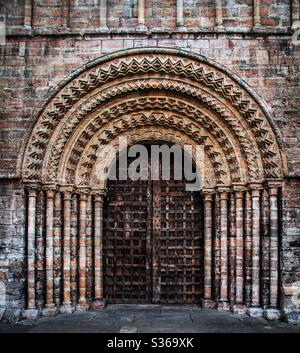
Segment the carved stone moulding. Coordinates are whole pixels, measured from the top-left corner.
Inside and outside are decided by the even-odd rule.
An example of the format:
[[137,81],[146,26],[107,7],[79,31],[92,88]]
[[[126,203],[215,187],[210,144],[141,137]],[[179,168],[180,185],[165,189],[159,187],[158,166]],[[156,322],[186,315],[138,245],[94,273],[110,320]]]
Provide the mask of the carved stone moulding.
[[[39,115],[35,126],[24,149],[22,172],[24,180],[48,182],[59,180],[66,169],[60,167],[74,164],[73,158],[76,152],[69,154],[70,159],[65,159],[65,155],[75,150],[80,144],[83,151],[98,130],[122,114],[122,109],[132,113],[145,108],[147,101],[144,90],[157,90],[163,97],[167,92],[170,108],[177,101],[176,109],[193,122],[200,121],[211,133],[221,148],[225,158],[231,181],[249,181],[281,178],[285,170],[280,149],[280,136],[274,127],[269,113],[262,101],[248,85],[231,72],[204,57],[177,50],[156,48],[123,51],[100,58],[78,70],[77,74],[64,81],[56,90]],[[135,99],[131,102],[122,96],[134,93]],[[131,128],[129,123],[127,127],[122,127],[122,133]],[[175,130],[182,131],[181,127],[174,125]],[[163,104],[163,98],[155,104]],[[243,165],[239,164],[239,160],[243,160]],[[74,184],[74,179],[67,181]],[[114,127],[114,134],[118,130]],[[87,127],[83,131],[82,126]]]

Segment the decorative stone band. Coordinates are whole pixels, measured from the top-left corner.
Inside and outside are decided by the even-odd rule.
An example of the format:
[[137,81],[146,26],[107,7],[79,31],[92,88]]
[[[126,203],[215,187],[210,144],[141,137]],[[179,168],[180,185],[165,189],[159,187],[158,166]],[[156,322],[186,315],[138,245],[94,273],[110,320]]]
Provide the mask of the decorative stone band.
[[[26,186],[28,202],[27,219],[27,269],[28,273],[27,290],[27,309],[24,314],[28,317],[40,311],[43,315],[54,315],[59,311],[63,313],[91,308],[98,308],[105,305],[103,294],[103,204],[107,190],[69,185],[57,185],[28,183]],[[203,307],[210,308],[216,307],[220,310],[231,310],[236,313],[246,312],[250,315],[265,315],[270,319],[279,318],[278,268],[279,264],[278,251],[279,223],[279,198],[281,181],[269,181],[265,183],[253,183],[249,185],[237,184],[226,187],[207,188],[202,191],[204,210],[204,290]],[[45,219],[45,230],[46,238],[44,244],[37,240],[38,224],[38,212],[43,212]],[[46,280],[43,290],[39,289],[40,282],[35,276],[35,267],[41,260],[46,271]],[[62,250],[61,269],[63,276],[54,278],[56,264],[54,252],[56,247]],[[262,259],[269,259],[268,277],[262,275]],[[269,247],[263,246],[264,238],[270,234]],[[44,259],[38,260],[37,255],[43,253],[42,247],[46,248]],[[62,303],[54,299],[58,296],[63,298]],[[261,202],[266,195],[269,202]],[[40,202],[41,197],[45,198],[46,202]],[[56,238],[56,232],[62,235]],[[41,211],[39,204],[44,207]],[[94,216],[90,215],[93,210]],[[79,250],[77,255],[77,244]],[[266,291],[261,289],[267,287]]]

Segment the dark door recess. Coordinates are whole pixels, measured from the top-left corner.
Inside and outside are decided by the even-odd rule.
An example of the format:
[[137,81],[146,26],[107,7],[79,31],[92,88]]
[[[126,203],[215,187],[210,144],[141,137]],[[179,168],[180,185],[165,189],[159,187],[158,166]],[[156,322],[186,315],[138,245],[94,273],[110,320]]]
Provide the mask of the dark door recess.
[[[127,181],[113,180],[108,181],[108,192],[104,207],[103,267],[104,271],[104,297],[108,303],[145,303],[168,304],[188,304],[199,303],[203,293],[203,215],[202,200],[200,192],[185,191],[185,181],[172,178],[168,181],[164,180],[151,181],[149,177],[149,180]],[[175,165],[171,159],[171,168]]]

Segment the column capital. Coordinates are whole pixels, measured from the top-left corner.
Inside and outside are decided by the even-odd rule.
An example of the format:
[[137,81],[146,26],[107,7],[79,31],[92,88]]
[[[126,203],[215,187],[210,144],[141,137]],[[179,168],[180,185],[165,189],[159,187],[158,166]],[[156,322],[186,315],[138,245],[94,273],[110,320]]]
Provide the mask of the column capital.
[[221,200],[224,199],[222,200],[227,200],[228,198],[228,196],[231,190],[230,187],[225,187],[225,186],[223,187],[219,187],[218,186],[217,191],[219,195]]
[[73,184],[62,184],[59,186],[59,190],[63,193],[70,193],[74,192],[75,189]]
[[55,194],[55,193],[57,190],[57,188],[55,184],[51,183],[47,184],[43,184],[43,190],[47,191],[46,192],[46,195],[47,199],[51,199],[54,198]]
[[203,197],[204,201],[212,201],[213,196],[216,192],[216,189],[214,188],[205,188],[201,191],[203,192]]
[[91,194],[94,195],[96,203],[97,202],[103,202],[105,195],[106,197],[107,192],[107,188],[102,188],[104,189],[96,189],[92,190]]
[[234,193],[234,195],[236,199],[239,198],[243,198],[244,192],[246,191],[246,187],[245,184],[237,183],[236,183],[232,185],[232,189]]
[[33,190],[37,191],[41,186],[40,182],[36,181],[24,181],[24,188],[29,191],[29,190]]
[[267,189],[268,187],[269,194],[270,196],[274,196],[278,195],[279,188],[282,186],[282,181],[280,180],[268,180],[266,183]]
[[248,184],[248,188],[251,194],[251,197],[259,197],[260,193],[260,192],[263,188],[263,184],[260,182],[256,182],[254,183],[255,182]]

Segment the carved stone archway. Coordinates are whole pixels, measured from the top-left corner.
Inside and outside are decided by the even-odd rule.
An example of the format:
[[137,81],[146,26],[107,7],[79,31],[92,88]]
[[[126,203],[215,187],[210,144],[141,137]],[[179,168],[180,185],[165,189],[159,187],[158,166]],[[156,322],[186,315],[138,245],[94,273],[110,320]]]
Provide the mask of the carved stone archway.
[[[39,116],[25,147],[22,169],[23,180],[28,192],[28,310],[35,311],[40,308],[45,315],[72,311],[75,307],[86,310],[91,302],[93,306],[101,305],[102,295],[102,207],[105,185],[95,182],[95,163],[101,163],[96,151],[100,145],[115,145],[117,136],[127,136],[132,143],[146,139],[159,139],[180,144],[203,145],[209,174],[203,189],[205,213],[205,287],[203,305],[236,312],[247,312],[251,315],[279,316],[278,275],[279,192],[284,171],[284,162],[280,146],[280,139],[264,104],[248,86],[231,72],[203,57],[177,50],[148,48],[124,51],[95,60],[78,71],[75,76],[63,82],[49,99]],[[45,245],[42,236],[45,217]],[[42,255],[44,245],[46,249],[46,259]],[[43,264],[47,267],[44,280]],[[79,256],[77,261],[77,244],[79,244]],[[40,294],[46,288],[46,297]],[[61,303],[61,286],[64,299]],[[80,275],[76,279],[77,268]]]

